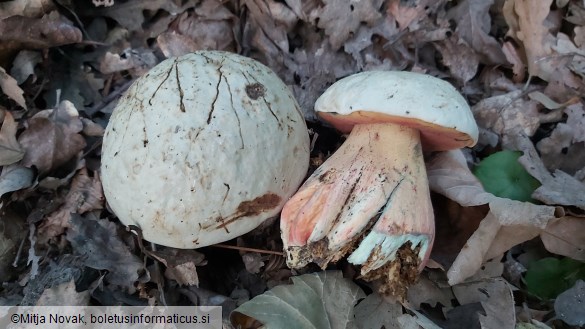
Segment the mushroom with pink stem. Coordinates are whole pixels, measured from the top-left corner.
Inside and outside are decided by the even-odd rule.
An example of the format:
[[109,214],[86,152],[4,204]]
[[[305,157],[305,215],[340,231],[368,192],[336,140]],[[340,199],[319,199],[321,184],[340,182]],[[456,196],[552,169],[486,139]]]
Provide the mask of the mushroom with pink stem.
[[467,103],[451,84],[434,77],[420,73],[388,71],[368,71],[344,78],[332,85],[316,102],[315,110],[321,118],[349,136],[342,146],[313,173],[284,207],[281,216],[281,229],[288,265],[292,268],[300,268],[314,261],[324,269],[329,262],[335,262],[347,255],[350,263],[360,266],[360,275],[364,280],[379,282],[378,290],[383,293],[403,297],[407,287],[414,282],[428,260],[434,239],[434,217],[423,155],[423,151],[441,151],[474,146],[478,137],[478,128]]

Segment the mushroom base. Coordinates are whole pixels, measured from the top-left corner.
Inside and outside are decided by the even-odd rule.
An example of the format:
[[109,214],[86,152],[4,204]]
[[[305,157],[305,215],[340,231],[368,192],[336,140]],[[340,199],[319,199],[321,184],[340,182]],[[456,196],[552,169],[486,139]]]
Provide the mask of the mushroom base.
[[434,237],[434,219],[425,167],[420,142],[420,136],[417,130],[393,124],[366,124],[355,126],[345,143],[313,173],[296,194],[286,203],[281,216],[281,227],[288,265],[293,268],[300,268],[313,261],[323,268],[347,255],[350,263],[360,266],[361,277],[367,280],[381,281],[380,291],[388,294],[401,295],[407,290],[403,287],[411,284],[428,259]]

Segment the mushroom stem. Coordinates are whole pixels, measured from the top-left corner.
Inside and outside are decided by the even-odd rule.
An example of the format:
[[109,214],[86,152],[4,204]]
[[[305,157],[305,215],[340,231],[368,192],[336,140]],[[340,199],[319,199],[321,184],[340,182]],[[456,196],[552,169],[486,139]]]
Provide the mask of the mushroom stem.
[[[418,130],[395,124],[384,123],[380,124],[357,124],[343,145],[312,174],[296,194],[286,203],[281,215],[281,227],[288,265],[295,269],[314,261],[323,268],[330,262],[335,262],[351,251],[348,261],[361,267],[361,275],[368,280],[389,276],[388,263],[412,262],[409,271],[415,275],[424,267],[434,239],[434,220],[426,172]],[[391,272],[397,271],[394,264]],[[405,248],[412,250],[405,254]]]

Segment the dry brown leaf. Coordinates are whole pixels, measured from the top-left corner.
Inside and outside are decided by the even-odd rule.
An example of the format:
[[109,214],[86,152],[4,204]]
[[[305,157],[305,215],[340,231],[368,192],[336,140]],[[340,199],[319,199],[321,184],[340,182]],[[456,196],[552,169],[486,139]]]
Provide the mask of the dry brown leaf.
[[0,175],[0,197],[6,193],[11,192],[30,187],[33,183],[34,176],[34,172],[32,169],[20,166],[21,165],[13,164],[15,165],[4,166]]
[[[516,321],[513,292],[510,286],[505,280],[499,278],[481,281],[463,284],[453,287],[453,292],[460,304],[464,305],[479,302],[483,308],[485,315],[479,313],[479,320],[482,329],[515,329]],[[472,327],[471,323],[465,326]]]
[[506,60],[499,43],[489,34],[491,26],[491,19],[489,13],[489,9],[495,0],[466,0],[460,2],[447,13],[447,19],[452,19],[457,23],[456,34],[462,39],[481,56],[482,62],[490,64],[505,64]]
[[[27,109],[26,103],[23,94],[24,94],[23,90],[19,87],[17,82],[14,78],[7,74],[4,68],[0,67],[0,88],[4,94],[17,103],[17,104],[25,109]],[[0,22],[0,29],[1,29],[1,21]],[[1,30],[0,31],[0,36],[2,32]],[[0,39],[1,42],[1,36]]]
[[546,177],[539,188],[533,193],[532,197],[546,204],[569,206],[575,206],[581,209],[585,210],[585,184],[577,180],[573,177],[564,172],[556,169],[552,174]]
[[585,250],[583,247],[583,241],[585,241],[585,218],[574,217],[570,216],[565,216],[549,224],[545,230],[540,235],[546,249],[552,253],[569,257],[581,261],[585,261]]
[[87,136],[102,137],[105,131],[104,128],[100,125],[86,118],[81,118],[81,119],[83,126],[83,134]]
[[387,40],[396,40],[391,50],[393,51],[397,48],[400,41],[396,39],[400,32],[396,26],[396,22],[393,16],[387,15],[372,26],[361,25],[355,34],[346,41],[343,48],[345,52],[351,54],[356,62],[356,68],[358,71],[365,70],[391,70],[400,65],[394,55],[379,56],[375,53],[380,49],[371,41],[379,38]]
[[183,263],[172,268],[167,267],[165,271],[165,277],[171,280],[175,280],[179,285],[194,286],[199,286],[199,280],[195,264],[191,262]]
[[109,270],[104,279],[114,285],[118,285],[124,287],[121,289],[134,289],[136,280],[137,282],[140,272],[144,272],[144,265],[142,260],[131,252],[128,246],[122,242],[117,231],[119,225],[106,219],[95,220],[88,216],[83,217],[76,214],[71,217],[70,226],[66,235],[67,240],[70,242],[73,249],[85,266],[99,270]]
[[427,172],[431,190],[446,196],[464,206],[472,206],[489,203],[490,211],[469,239],[447,272],[449,283],[453,285],[462,282],[476,273],[483,263],[490,259],[499,255],[513,246],[538,236],[541,230],[545,228],[549,221],[559,216],[558,210],[554,207],[544,206],[497,197],[485,191],[479,182],[467,167],[464,157],[460,150],[438,153],[427,165]]
[[455,37],[451,37],[441,41],[433,43],[442,55],[442,63],[449,68],[449,70],[453,76],[462,84],[464,84],[470,80],[476,75],[479,63],[479,59],[475,52],[463,41],[457,41]]
[[585,26],[585,5],[576,1],[571,1],[569,4],[569,8],[567,17],[566,18],[567,21],[579,26]]
[[21,164],[28,166],[36,166],[41,174],[45,174],[62,165],[77,155],[86,145],[85,139],[78,133],[83,130],[83,125],[73,104],[68,101],[63,101],[57,109],[44,111],[40,112],[28,121],[28,128],[19,136],[18,140],[26,152]]
[[90,299],[90,294],[89,290],[77,292],[75,282],[72,278],[70,281],[45,289],[37,301],[35,306],[87,306]]
[[316,100],[325,90],[328,87],[338,79],[348,75],[356,71],[357,69],[355,62],[350,55],[344,52],[333,52],[327,38],[313,28],[303,29],[300,33],[304,38],[305,49],[296,49],[291,60],[285,62],[287,71],[293,74],[283,73],[285,81],[292,85],[293,92],[302,109],[304,117],[310,121],[316,121],[316,115],[313,108]]
[[261,269],[265,264],[264,260],[262,255],[258,253],[246,253],[242,255],[242,260],[245,266],[246,270],[250,273],[256,274],[260,272]]
[[20,0],[16,1],[8,1],[0,2],[0,20],[12,16],[16,16],[16,15],[28,17],[39,17],[55,8],[55,3],[51,0]]
[[502,50],[505,56],[508,61],[513,67],[513,72],[514,76],[513,81],[517,83],[523,81],[525,78],[525,74],[526,66],[514,44],[510,41],[506,41],[503,45]]
[[53,12],[46,14],[41,18],[34,18],[15,16],[0,20],[0,42],[4,43],[4,46],[9,46],[14,49],[28,48],[37,49],[41,49],[63,45],[81,42],[82,38],[82,32],[67,19],[56,11]]
[[193,52],[199,49],[196,43],[190,38],[184,35],[180,34],[175,31],[167,31],[160,34],[157,38],[157,43],[166,58],[178,56]]
[[569,106],[564,110],[568,117],[567,120],[567,125],[571,127],[573,131],[573,143],[581,142],[585,142],[585,111],[583,107],[583,103],[578,103]]
[[474,275],[481,267],[486,260],[485,255],[496,236],[501,226],[493,214],[489,213],[481,222],[478,228],[469,239],[447,272],[448,281],[450,285],[455,285],[463,282]]
[[72,214],[82,214],[89,211],[103,208],[104,199],[101,182],[99,176],[95,175],[91,178],[88,174],[87,168],[84,167],[76,173],[72,180],[70,189],[66,196],[64,204],[56,211],[52,213],[43,221],[39,227],[39,231],[38,236],[40,241],[45,242],[56,236],[62,234],[66,228],[70,227],[70,221]]
[[[422,17],[426,17],[431,5],[443,2],[443,1],[422,0],[418,1],[414,1],[414,4],[399,0],[391,0],[388,6],[388,12],[395,18],[399,28],[403,30],[407,28],[412,24],[416,24]],[[415,30],[416,28],[411,27],[410,30]]]
[[262,33],[282,52],[288,53],[289,49],[289,44],[287,34],[288,30],[296,23],[296,15],[286,6],[282,4],[277,5],[273,0],[245,0],[244,2],[245,6],[249,9],[251,18],[253,23],[257,24]]
[[226,3],[215,0],[205,0],[191,11],[183,13],[174,24],[176,24],[176,32],[190,38],[195,45],[197,49],[229,50],[236,51],[235,42],[237,31],[237,17],[223,5]]
[[4,121],[0,130],[0,166],[9,165],[21,160],[24,155],[24,151],[16,139],[17,125],[12,115],[9,111],[5,111]]
[[435,308],[439,302],[443,306],[442,310],[446,311],[452,307],[452,303],[451,301],[454,297],[451,289],[449,288],[441,287],[424,275],[422,275],[414,285],[410,286],[407,292],[407,300],[411,306],[417,309],[421,309],[421,304],[426,303]]
[[158,61],[153,53],[150,49],[140,48],[136,49],[126,49],[122,55],[106,52],[100,61],[100,72],[104,74],[108,74],[125,70],[133,70],[135,75],[141,75],[157,64]]
[[562,171],[556,170],[551,174],[539,157],[534,146],[528,137],[521,133],[505,135],[503,140],[503,146],[508,149],[522,151],[523,155],[518,160],[531,176],[537,179],[542,185],[533,193],[532,197],[546,204],[552,205],[575,206],[585,210],[585,184]]
[[528,99],[524,99],[522,90],[516,90],[505,94],[491,97],[482,100],[471,108],[479,126],[483,128],[489,129],[500,135],[509,134],[517,134],[519,129],[526,135],[531,136],[536,132],[541,122],[538,102]]
[[383,0],[365,0],[348,2],[344,0],[323,0],[324,6],[315,15],[319,18],[318,27],[322,28],[329,37],[329,41],[333,51],[337,51],[350,36],[351,34],[356,32],[361,23],[365,23],[372,26],[378,19],[382,17],[380,10]]
[[574,29],[574,41],[577,47],[581,47],[581,48],[585,47],[585,26],[576,26]]
[[394,302],[392,303],[383,299],[378,293],[374,293],[367,296],[356,305],[353,312],[355,320],[354,326],[342,326],[342,328],[368,329],[373,328],[398,329],[399,327],[398,319],[403,313],[401,303]]
[[[567,66],[573,71],[578,74],[582,77],[585,73],[583,69],[583,57],[585,57],[585,50],[577,47],[569,37],[569,36],[563,33],[557,33],[555,43],[551,47],[556,53],[555,55],[560,58],[553,63],[559,63]],[[581,85],[578,81],[577,83],[569,81],[571,87],[577,88]],[[568,62],[563,58],[569,58]]]
[[558,103],[542,92],[538,91],[534,91],[527,94],[529,98],[538,102],[548,109],[551,110],[563,109],[572,104],[580,101],[577,97],[570,99],[563,103]]
[[549,31],[549,25],[544,22],[550,12],[550,8],[553,0],[543,0],[536,2],[528,0],[506,0],[504,7],[504,16],[510,28],[508,34],[517,40],[523,47],[527,61],[528,71],[531,76],[537,76],[547,81],[555,71],[550,61],[544,59],[552,54],[551,48],[554,38]]
[[554,170],[559,169],[570,174],[574,174],[580,169],[585,168],[585,143],[579,143],[573,144],[573,130],[569,125],[562,123],[558,123],[552,132],[549,137],[544,138],[538,142],[536,146],[541,155],[542,161],[549,170]]
[[[143,25],[145,21],[145,15],[159,11],[163,11],[169,14],[171,20],[176,16],[196,6],[199,1],[192,0],[182,1],[180,6],[177,2],[164,0],[151,0],[149,1],[117,1],[114,6],[96,8],[92,6],[80,6],[76,8],[77,15],[100,16],[106,16],[112,18],[119,24],[130,31],[143,31]],[[158,35],[159,33],[153,34]]]
[[148,253],[166,266],[165,275],[168,279],[176,280],[179,285],[196,286],[200,285],[196,267],[205,265],[207,263],[204,258],[204,255],[194,250],[185,250],[171,248],[167,248],[153,252]]
[[32,82],[36,82],[36,77],[34,67],[42,61],[42,56],[40,52],[36,51],[22,50],[17,55],[13,62],[12,67],[10,71],[10,75],[13,76],[19,85],[26,81],[30,76],[33,76]]

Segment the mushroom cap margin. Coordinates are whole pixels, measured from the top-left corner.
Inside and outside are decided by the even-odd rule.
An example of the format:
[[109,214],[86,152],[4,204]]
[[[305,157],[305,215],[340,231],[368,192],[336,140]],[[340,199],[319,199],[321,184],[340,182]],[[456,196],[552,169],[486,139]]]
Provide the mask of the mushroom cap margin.
[[425,74],[402,71],[367,71],[345,77],[331,85],[316,101],[315,110],[322,119],[328,122],[341,131],[347,133],[357,124],[380,123],[386,122],[400,124],[420,129],[422,142],[426,150],[447,150],[476,145],[479,133],[477,125],[468,104],[458,91],[448,82]]

